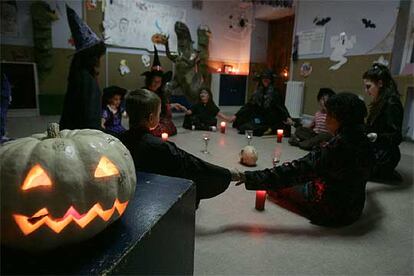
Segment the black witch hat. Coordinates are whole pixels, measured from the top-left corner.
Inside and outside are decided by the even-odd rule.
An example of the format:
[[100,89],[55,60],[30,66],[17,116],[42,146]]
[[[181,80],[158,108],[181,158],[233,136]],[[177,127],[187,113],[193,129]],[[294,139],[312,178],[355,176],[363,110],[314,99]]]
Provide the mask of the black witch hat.
[[91,29],[77,14],[73,9],[66,5],[66,10],[68,22],[75,45],[76,52],[78,52],[103,42]]
[[154,46],[154,58],[152,66],[150,71],[147,71],[141,74],[142,75],[146,77],[150,77],[157,76],[161,77],[163,79],[163,83],[165,83],[171,80],[172,78],[172,72],[170,71],[164,72],[164,70],[161,65],[159,58],[157,49],[155,45]]

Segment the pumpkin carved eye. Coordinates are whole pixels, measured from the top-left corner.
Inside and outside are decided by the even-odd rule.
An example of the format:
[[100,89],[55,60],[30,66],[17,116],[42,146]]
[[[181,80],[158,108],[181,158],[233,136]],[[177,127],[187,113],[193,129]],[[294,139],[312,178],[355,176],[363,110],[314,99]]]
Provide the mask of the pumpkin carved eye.
[[26,190],[34,188],[40,186],[49,186],[53,185],[49,177],[44,170],[39,164],[37,164],[33,167],[32,167],[25,179],[22,186],[22,190]]
[[99,162],[94,174],[95,178],[99,178],[117,175],[119,175],[119,171],[115,165],[107,158],[104,156],[102,156]]

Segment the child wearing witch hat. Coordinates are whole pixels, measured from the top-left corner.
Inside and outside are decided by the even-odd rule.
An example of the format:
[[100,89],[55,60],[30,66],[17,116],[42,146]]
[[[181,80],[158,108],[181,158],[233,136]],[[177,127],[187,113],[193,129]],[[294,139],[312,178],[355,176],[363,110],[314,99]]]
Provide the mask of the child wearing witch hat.
[[153,64],[150,71],[147,71],[141,74],[141,75],[145,76],[145,84],[144,88],[151,91],[155,93],[160,97],[161,101],[161,112],[159,125],[154,129],[150,132],[155,136],[160,137],[162,133],[168,133],[169,136],[175,135],[177,133],[177,129],[172,120],[172,113],[171,109],[175,109],[181,111],[188,111],[185,107],[180,104],[176,103],[170,103],[164,89],[166,83],[170,81],[172,77],[172,72],[170,71],[164,72],[159,59],[157,48],[154,45],[154,57]]
[[86,25],[73,9],[66,5],[68,22],[75,45],[76,50],[71,62],[68,79],[67,90],[64,101],[63,111],[61,115],[60,124],[61,129],[82,129],[86,128],[95,129],[101,129],[101,91],[98,84],[97,77],[99,73],[100,59],[105,53],[106,48],[103,41]]

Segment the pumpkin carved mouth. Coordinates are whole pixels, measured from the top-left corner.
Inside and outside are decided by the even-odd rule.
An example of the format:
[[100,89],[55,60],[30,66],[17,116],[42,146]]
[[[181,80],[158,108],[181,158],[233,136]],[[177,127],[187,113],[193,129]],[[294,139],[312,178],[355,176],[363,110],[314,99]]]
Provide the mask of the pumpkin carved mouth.
[[98,216],[105,221],[108,221],[112,216],[116,209],[120,217],[127,207],[128,201],[121,203],[117,198],[110,209],[104,210],[101,205],[97,203],[85,213],[81,215],[72,205],[67,211],[63,217],[59,218],[52,218],[49,214],[48,208],[43,208],[30,217],[22,215],[16,214],[13,215],[15,221],[24,235],[28,235],[40,227],[44,224],[48,226],[52,230],[57,233],[60,233],[72,220],[82,228],[86,227],[88,224]]

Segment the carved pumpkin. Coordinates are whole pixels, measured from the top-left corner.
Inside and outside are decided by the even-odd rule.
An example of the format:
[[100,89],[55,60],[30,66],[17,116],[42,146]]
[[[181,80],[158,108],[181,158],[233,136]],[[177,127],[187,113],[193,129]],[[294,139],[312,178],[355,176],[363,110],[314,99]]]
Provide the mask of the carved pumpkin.
[[1,235],[2,243],[12,246],[33,250],[51,249],[60,245],[90,238],[99,232],[122,215],[134,193],[136,184],[136,176],[132,157],[124,145],[117,139],[98,130],[64,130],[59,132],[58,124],[51,124],[47,134],[38,134],[9,142],[0,147],[1,211]]
[[253,146],[248,145],[243,148],[240,153],[240,163],[247,166],[256,166],[256,163],[258,159],[258,154],[256,150]]

